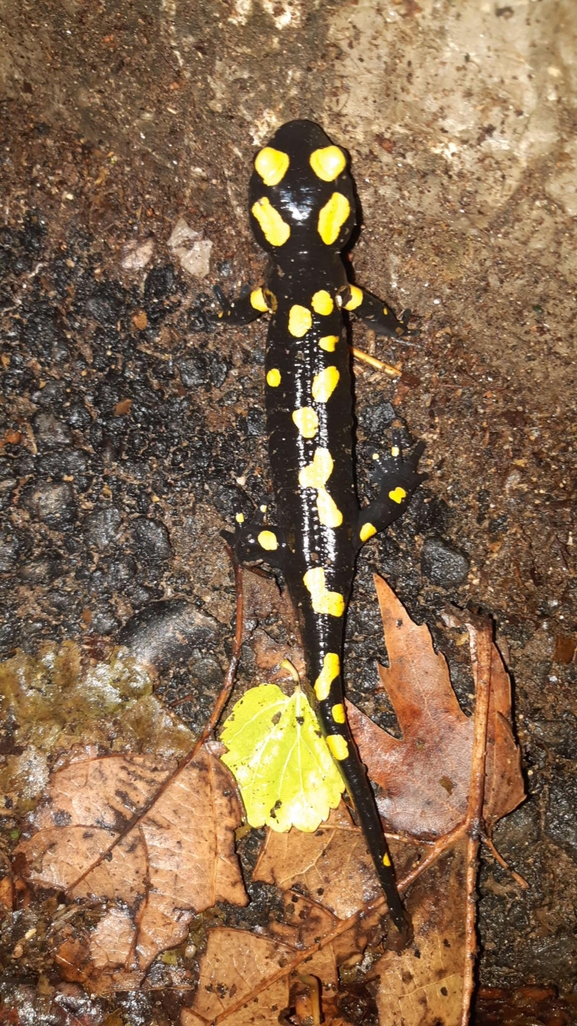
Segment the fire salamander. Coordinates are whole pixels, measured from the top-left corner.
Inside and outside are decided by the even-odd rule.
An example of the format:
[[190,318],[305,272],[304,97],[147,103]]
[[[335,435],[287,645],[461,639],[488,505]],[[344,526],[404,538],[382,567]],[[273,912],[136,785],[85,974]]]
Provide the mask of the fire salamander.
[[371,788],[351,734],[345,711],[341,666],[345,614],[352,584],[356,556],[362,544],[401,516],[423,476],[417,472],[422,444],[404,461],[396,435],[388,458],[376,464],[380,490],[378,497],[359,510],[353,470],[351,363],[342,311],[353,311],[377,332],[394,337],[406,334],[406,325],[377,297],[348,282],[340,254],[356,224],[354,188],[345,151],[333,144],[319,126],[303,119],[285,124],[255,157],[249,192],[250,221],[257,241],[272,257],[267,283],[230,304],[218,290],[221,320],[243,325],[268,312],[271,316],[265,359],[267,427],[277,521],[274,527],[259,519],[245,525],[240,515],[235,535],[227,535],[241,562],[262,560],[281,569],[299,617],[309,680],[329,749],[341,769],[396,926],[406,938],[411,930],[397,888],[386,839]]

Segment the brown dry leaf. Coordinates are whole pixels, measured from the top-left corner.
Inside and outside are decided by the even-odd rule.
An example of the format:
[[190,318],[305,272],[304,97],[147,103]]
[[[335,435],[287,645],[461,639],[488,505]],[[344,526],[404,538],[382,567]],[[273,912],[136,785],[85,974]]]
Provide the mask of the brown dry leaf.
[[[45,804],[36,812],[34,836],[20,844],[17,852],[27,860],[27,877],[36,885],[65,891],[72,898],[108,900],[108,908],[90,937],[90,956],[95,966],[144,971],[159,952],[184,940],[192,914],[213,906],[219,900],[246,906],[248,900],[235,854],[234,832],[242,817],[232,778],[221,762],[202,748],[193,761],[185,765],[162,790],[176,763],[147,756],[112,755],[101,757],[92,750],[76,752],[72,761],[52,775]],[[122,837],[122,833],[141,811],[145,812]]]
[[337,809],[331,812],[327,821],[313,834],[306,834],[293,829],[284,834],[269,831],[252,876],[256,880],[272,883],[284,891],[294,886],[305,889],[306,893],[343,920],[352,915],[367,902],[380,896],[381,890],[361,831],[353,825],[345,806],[342,802]]
[[[390,664],[388,668],[379,667],[381,681],[393,705],[403,736],[401,741],[378,727],[354,706],[347,704],[349,720],[362,757],[370,776],[383,790],[377,801],[381,813],[393,830],[419,837],[435,838],[445,834],[462,821],[466,813],[470,782],[473,733],[473,720],[462,712],[452,687],[445,658],[435,652],[427,625],[417,626],[384,580],[375,577]],[[525,798],[518,751],[510,723],[511,705],[510,683],[497,649],[493,645],[492,662],[493,672],[489,721],[485,817],[488,822],[494,822],[517,806]]]
[[460,1024],[463,983],[463,956],[465,936],[465,908],[466,900],[465,877],[466,841],[464,837],[418,880],[412,888],[410,905],[415,933],[414,943],[400,953],[387,951],[371,972],[371,978],[379,983],[375,993],[381,1026],[448,1026]]

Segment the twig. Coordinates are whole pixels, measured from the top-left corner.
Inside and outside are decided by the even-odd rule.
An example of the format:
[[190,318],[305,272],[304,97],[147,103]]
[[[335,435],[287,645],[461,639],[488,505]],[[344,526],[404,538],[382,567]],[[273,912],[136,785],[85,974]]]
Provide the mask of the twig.
[[507,871],[512,876],[515,881],[522,889],[527,890],[530,888],[529,882],[517,872],[513,870],[501,855],[494,844],[491,838],[483,832],[481,835],[483,843],[488,847],[491,853],[501,867]]
[[478,949],[476,929],[476,886],[478,870],[478,857],[482,825],[482,815],[484,798],[486,753],[491,682],[491,657],[492,631],[490,622],[480,617],[471,617],[466,625],[469,633],[471,662],[475,684],[475,700],[474,733],[471,766],[471,779],[467,812],[465,823],[467,838],[466,865],[466,899],[465,942],[461,1026],[468,1026],[471,1002],[474,986],[474,968]]

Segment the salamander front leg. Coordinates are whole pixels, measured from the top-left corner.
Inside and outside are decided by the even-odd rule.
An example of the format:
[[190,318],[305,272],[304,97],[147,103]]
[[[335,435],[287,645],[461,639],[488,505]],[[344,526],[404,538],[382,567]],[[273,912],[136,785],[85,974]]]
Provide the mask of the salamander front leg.
[[380,334],[396,338],[403,338],[413,333],[409,331],[407,324],[410,314],[409,310],[404,311],[399,320],[389,305],[373,294],[352,284],[348,284],[337,293],[337,303],[343,310],[354,312],[355,316],[363,320],[367,325]]
[[418,473],[417,466],[425,447],[423,441],[417,444],[407,459],[403,458],[399,431],[394,431],[390,455],[384,459],[380,459],[377,453],[373,454],[373,474],[379,484],[379,496],[360,511],[357,532],[357,543],[359,547],[374,535],[390,526],[406,509],[413,493],[427,475]]
[[250,323],[267,312],[273,312],[274,306],[274,298],[268,289],[261,287],[250,290],[246,289],[242,291],[238,299],[229,301],[218,285],[213,289],[221,309],[212,316],[216,322],[226,322],[232,324],[242,325]]

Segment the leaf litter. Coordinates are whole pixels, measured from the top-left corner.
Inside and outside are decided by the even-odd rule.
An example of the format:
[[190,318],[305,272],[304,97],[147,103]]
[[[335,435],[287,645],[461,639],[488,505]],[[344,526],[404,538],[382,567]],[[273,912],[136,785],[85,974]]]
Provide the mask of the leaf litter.
[[[327,1023],[348,1023],[339,1004],[351,973],[366,976],[369,953],[370,975],[381,1024],[464,1023],[475,930],[466,907],[472,904],[469,862],[479,836],[468,794],[480,771],[470,767],[480,753],[472,721],[458,708],[443,661],[434,651],[427,629],[415,626],[383,581],[377,583],[391,665],[381,672],[404,734],[400,741],[378,728],[351,706],[349,712],[362,755],[381,790],[379,802],[389,824],[402,835],[392,845],[401,891],[411,887],[407,900],[416,928],[415,944],[400,954],[382,948],[384,903],[363,840],[343,804],[315,834],[268,832],[253,878],[272,882],[283,892],[284,912],[278,921],[253,930],[208,925],[199,949],[199,983],[181,1016],[183,1026],[269,1022],[304,1022],[302,1007],[311,1009],[309,1021],[320,1021],[320,1007]],[[27,862],[26,876],[35,886],[54,888],[98,911],[82,936],[64,919],[55,935],[57,960],[66,979],[80,979],[95,992],[141,986],[153,958],[164,948],[182,943],[195,914],[220,902],[244,906],[247,899],[234,848],[234,831],[242,817],[227,770],[206,748],[175,768],[174,761],[77,749],[51,778],[46,802],[36,813],[34,834],[20,845],[19,857]],[[510,686],[496,649],[490,657],[487,709],[487,757],[483,746],[484,814],[488,827],[523,799],[519,760],[510,724]],[[274,645],[266,643],[267,660],[272,664]],[[190,972],[180,978],[191,989]],[[237,626],[237,653],[242,638]]]

